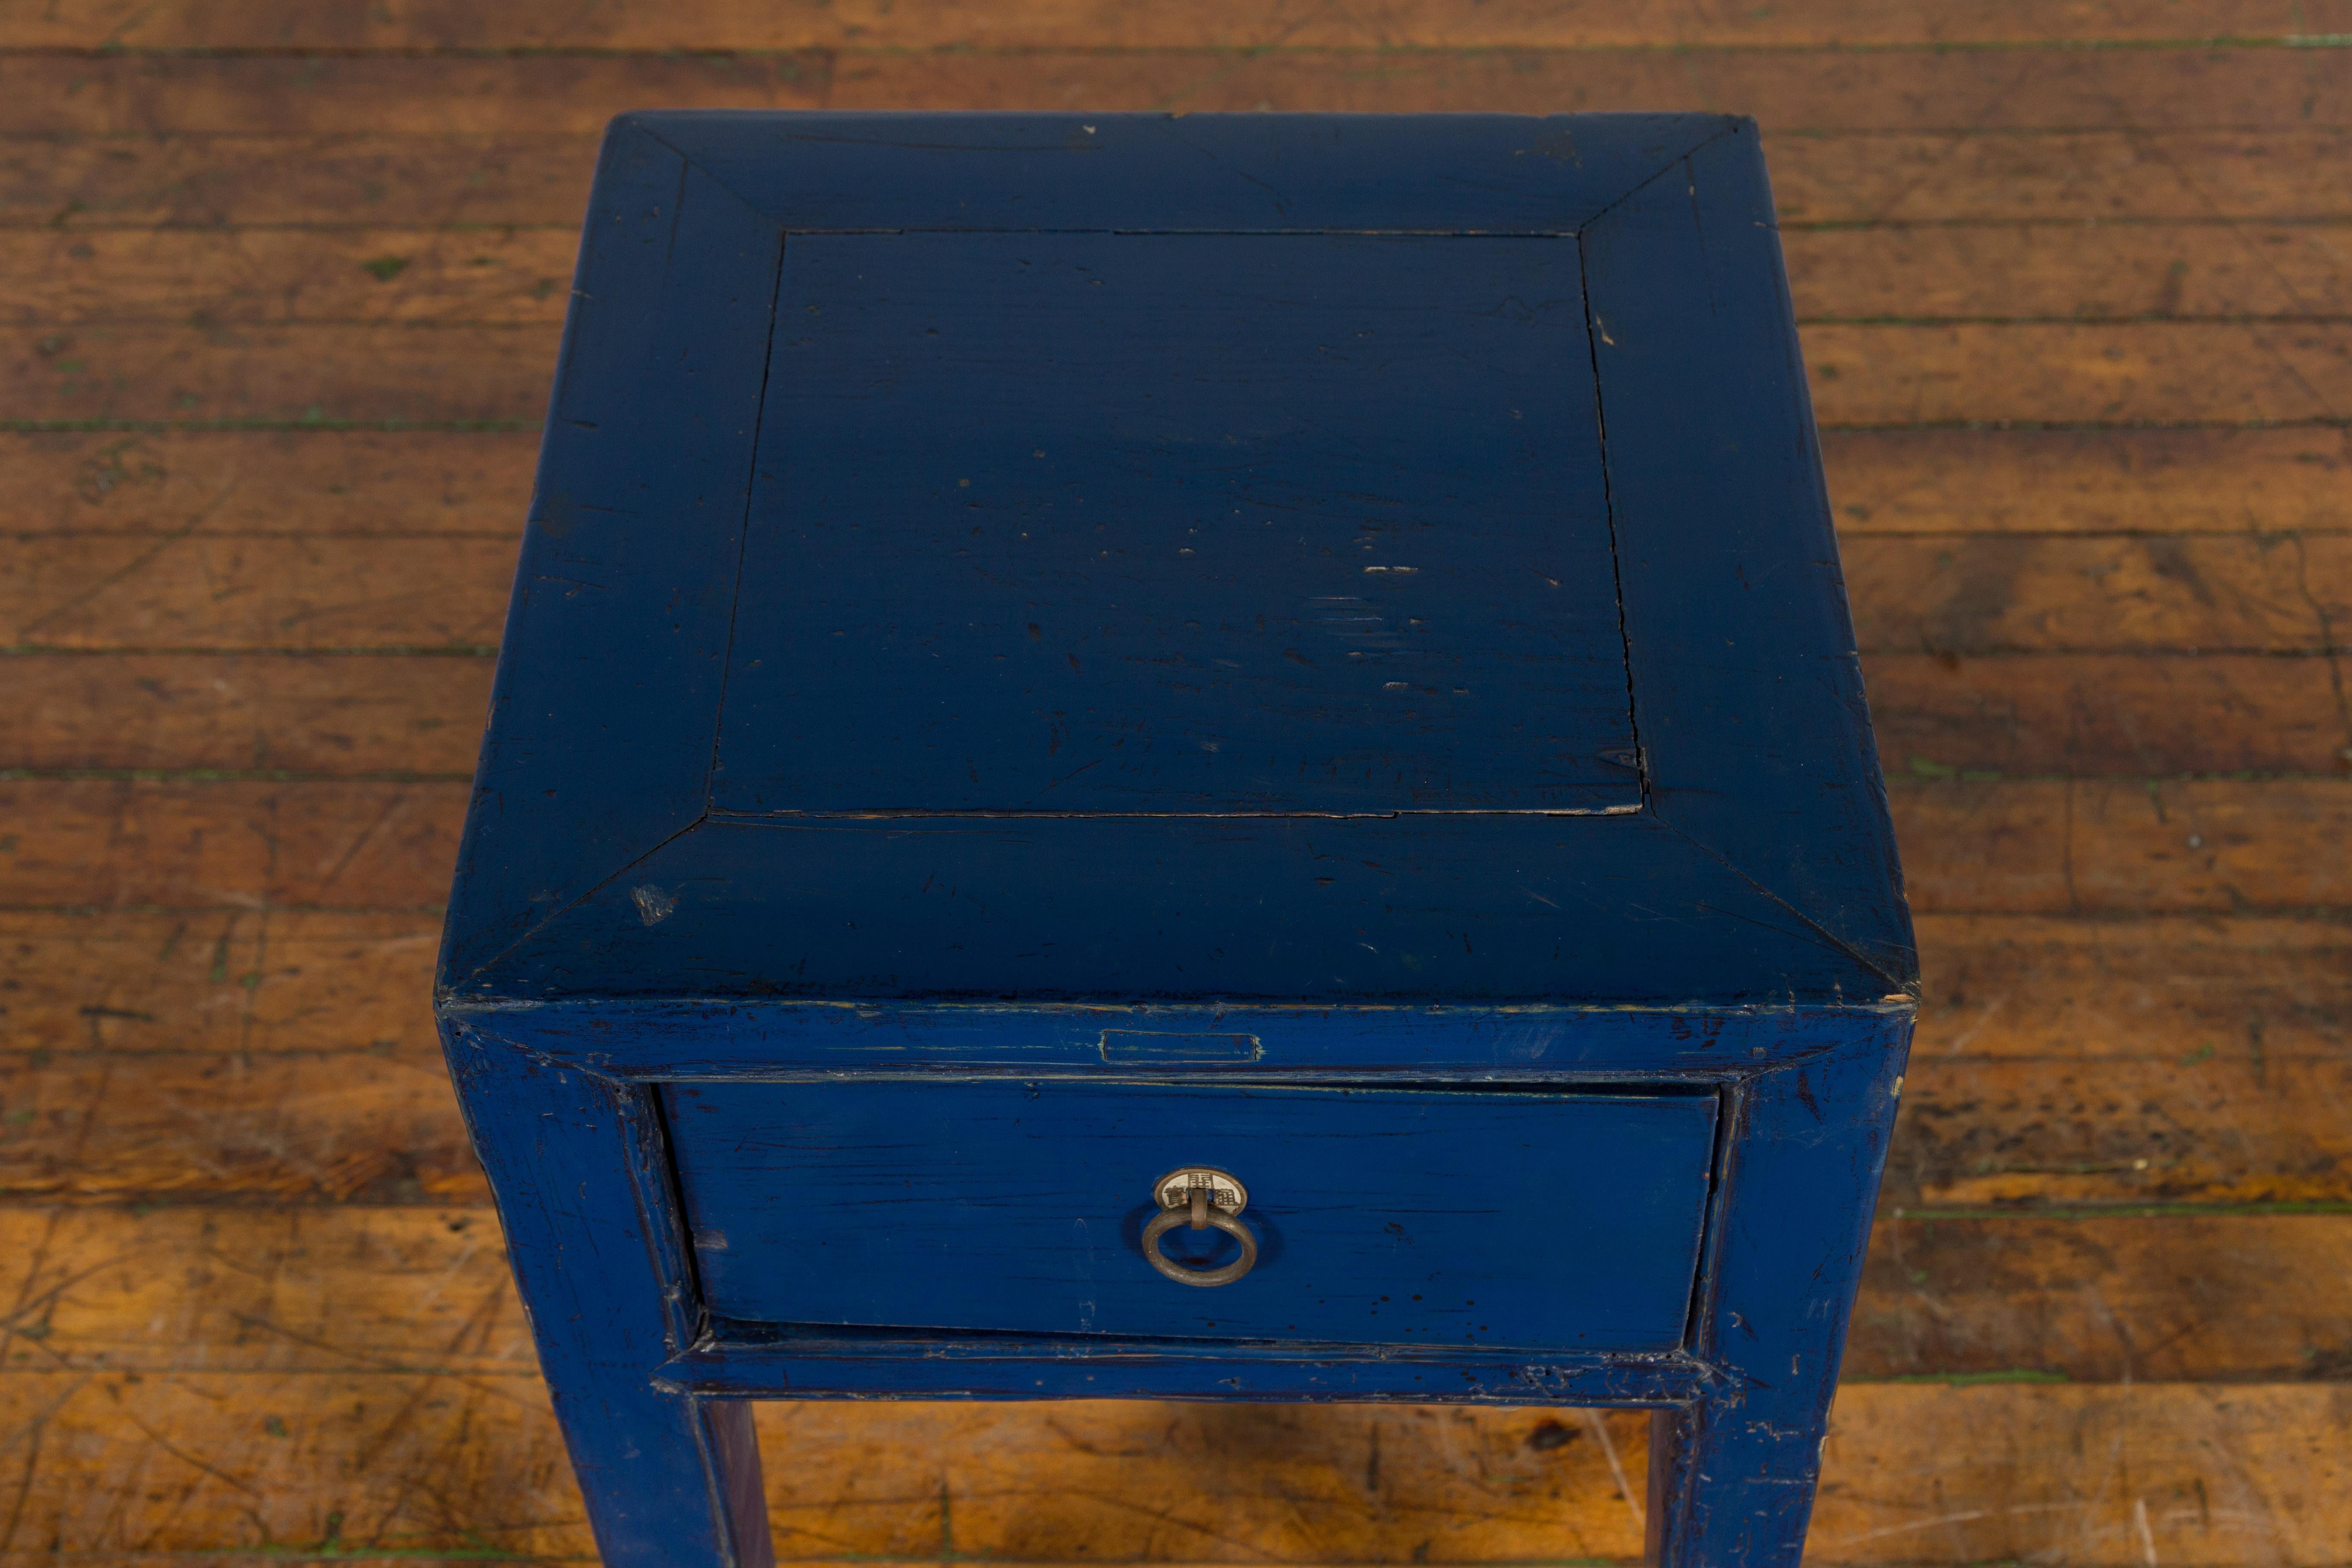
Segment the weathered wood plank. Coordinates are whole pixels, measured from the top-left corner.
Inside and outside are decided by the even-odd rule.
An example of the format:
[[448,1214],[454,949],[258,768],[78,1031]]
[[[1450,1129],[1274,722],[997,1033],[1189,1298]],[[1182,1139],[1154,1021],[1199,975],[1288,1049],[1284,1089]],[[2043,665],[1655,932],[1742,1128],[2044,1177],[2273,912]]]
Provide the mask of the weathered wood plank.
[[2352,616],[2352,534],[2242,533],[2229,536],[1857,538],[1840,545],[1860,644],[1864,650],[1959,654],[2030,651],[2308,653],[2343,645]]
[[2147,1560],[2205,1564],[2326,1564],[2339,1560],[2341,1525],[2312,1510],[2309,1499],[2323,1490],[2342,1493],[2345,1450],[2332,1431],[2352,1415],[2352,1390],[2327,1384],[2231,1386],[2156,1384],[2126,1388],[2039,1386],[1952,1388],[1853,1385],[1842,1391],[1807,1557],[1822,1562],[1968,1562],[2044,1559],[2083,1564],[2145,1565]]
[[2022,1205],[2352,1202],[2352,1135],[2340,1109],[2352,1090],[2352,1053],[2316,1058],[2244,1049],[2242,1032],[2215,1036],[2175,1057],[1916,1059],[1906,1079],[1902,1121],[1890,1154],[1882,1202],[1893,1209]]
[[355,913],[229,908],[205,911],[0,912],[0,941],[10,1046],[31,1056],[80,1052],[135,1058],[164,1053],[254,1058],[282,1053],[344,1052],[412,1064],[438,1059],[428,1003],[440,922],[432,912]]
[[367,1373],[399,1368],[470,1375],[537,1373],[535,1352],[516,1297],[496,1214],[484,1200],[471,1205],[378,1206],[0,1205],[0,1231],[9,1260],[0,1276],[14,1328],[36,1327],[40,1361],[58,1369],[96,1372]]
[[521,325],[154,326],[0,329],[0,420],[28,422],[124,421],[536,425],[545,411],[560,331],[549,323]]
[[2276,1058],[2352,1058],[2352,924],[2246,918],[2166,918],[2112,921],[1929,914],[1917,921],[1924,976],[1923,1010],[1914,1048],[1915,1072],[1933,1061],[2013,1058],[2048,1061],[2139,1058],[2156,1061],[2217,1058],[2253,1067]]
[[180,539],[89,534],[25,538],[1,545],[9,567],[0,580],[0,624],[12,642],[25,647],[249,649],[414,649],[473,652],[494,648],[502,632],[520,529],[487,537],[446,533],[409,538],[200,534]]
[[[0,1198],[80,1203],[480,1203],[488,1200],[436,1054],[386,1039],[381,1049],[348,1042],[346,1029],[250,1030],[276,1046],[207,1055],[199,1049],[58,1049],[0,1058],[0,1099],[16,1120],[0,1128]],[[1927,1058],[1915,1063],[1882,1197],[1887,1208],[2352,1202],[2352,1137],[2339,1109],[2352,1090],[2352,1056],[2310,1057],[2272,1048],[2250,1058],[2238,1037],[2220,1034],[2176,1056]],[[114,1034],[169,1040],[178,1030],[168,1015],[117,1023]],[[407,999],[421,1017],[429,985],[417,982]]]
[[[257,937],[263,917],[257,912],[225,910],[181,914],[0,912],[0,996],[5,996],[9,1043],[27,1054],[29,1067],[45,1052],[119,1048],[226,1052],[247,1045],[256,990],[241,982],[258,972]],[[408,916],[405,930],[417,933],[423,922]],[[347,980],[364,986],[356,971]]]
[[1985,658],[1879,652],[1864,657],[1865,680],[1880,752],[1890,772],[1945,777],[1955,773],[2096,776],[2273,772],[2328,773],[2352,760],[2352,732],[2330,658],[2242,656],[2166,657],[2064,654]]
[[1097,44],[1082,35],[1021,48],[880,49],[742,54],[595,52],[101,55],[57,70],[49,56],[0,56],[0,134],[149,132],[301,134],[369,132],[595,132],[613,113],[628,108],[1003,108],[1397,110],[1475,103],[1512,112],[1702,110],[1751,114],[1772,132],[2136,129],[2159,121],[2173,130],[2299,131],[2352,121],[2352,89],[2327,50],[2280,47],[1935,50],[1569,49],[1514,47],[1280,47],[1122,48]]
[[[1110,1554],[1129,1560],[1404,1560],[1419,1543],[1447,1561],[1512,1558],[1540,1540],[1546,1555],[1638,1554],[1640,1529],[1613,1481],[1608,1457],[1574,1414],[1276,1406],[1255,1410],[1085,1402],[1051,1405],[764,1405],[763,1443],[791,1462],[766,1466],[778,1554],[791,1561],[973,1553],[1034,1563]],[[190,1550],[287,1542],[313,1553],[331,1538],[348,1551],[497,1551],[540,1557],[593,1554],[538,1379],[533,1375],[27,1373],[7,1381],[16,1393],[0,1429],[14,1429],[48,1405],[24,1531],[70,1551]],[[1628,1478],[1642,1475],[1643,1417],[1616,1415],[1607,1428]]]
[[[2332,921],[2252,919],[2068,920],[2008,916],[1927,915],[1919,921],[1927,991],[1916,1053],[1920,1060],[1969,1058],[2176,1059],[2213,1050],[2251,1063],[2289,1057],[2335,1058],[2352,1050],[2352,928]],[[420,915],[226,910],[197,912],[0,913],[12,1038],[25,1048],[213,1051],[372,1048],[389,1039],[404,1053],[429,1051],[434,1045],[416,1000],[427,991],[438,923]],[[266,917],[273,963],[260,965],[253,948]]]
[[[221,230],[99,228],[71,231],[0,229],[0,322],[32,325],[209,321],[237,324],[561,322],[577,239],[567,228],[246,228]],[[1782,239],[1800,318],[2020,318],[2108,319],[2352,314],[2352,278],[2344,262],[2352,240],[2343,224],[2172,223],[2103,226],[2096,235],[2100,267],[2081,267],[2086,231],[2069,225],[1906,225],[1787,231]]]
[[2352,780],[2286,779],[2256,784],[2213,781],[2128,783],[2110,781],[1904,784],[1893,791],[1893,810],[1913,910],[1931,913],[2221,913],[2352,908],[2352,866],[2312,848],[2352,835]]
[[[45,1364],[80,1372],[301,1373],[427,1371],[469,1377],[533,1371],[533,1352],[515,1300],[494,1211],[479,1206],[0,1206],[0,1278],[16,1327],[35,1327]],[[2342,1316],[2322,1280],[2352,1263],[2352,1217],[2340,1215],[1881,1219],[1844,1364],[1848,1382],[2030,1372],[2082,1383],[2338,1379],[2347,1368]]]
[[[1754,115],[1770,135],[1991,129],[2075,131],[2161,122],[2177,129],[2290,130],[2344,123],[2345,93],[2325,60],[2293,50],[1948,51],[1945,52],[1664,50],[1612,53],[1524,49],[1386,49],[1376,53],[1275,47],[1248,52],[962,50],[914,54],[846,50],[833,56],[825,105],[839,110],[944,107],[1377,111],[1473,106],[1525,113],[1654,110],[1661,105]],[[150,128],[125,115],[121,121],[73,119],[74,125]],[[2284,96],[2261,102],[2270,86]]]
[[[2352,925],[2335,921],[2194,917],[2091,919],[1925,914],[1919,920],[1926,1003],[1913,1054],[1918,1062],[2012,1058],[2043,1061],[2131,1058],[2243,1061],[2352,1058]],[[439,924],[432,915],[226,909],[204,912],[0,912],[11,1042],[25,1049],[202,1053],[388,1049],[408,1060],[436,1049],[425,1010]]]
[[1076,0],[1009,5],[951,0],[897,3],[749,5],[742,0],[689,0],[658,6],[640,1],[559,15],[483,9],[446,0],[405,0],[398,5],[272,0],[222,16],[194,1],[76,0],[10,9],[0,43],[13,48],[537,49],[757,50],[856,47],[896,49],[1080,47],[1137,48],[1315,47],[1425,47],[1870,45],[2265,39],[2330,31],[2338,19],[2334,0],[2205,0],[2188,5],[2148,0],[2052,5],[2017,0],[1874,5],[1854,0],[1728,12],[1692,0],[1628,11],[1565,10],[1528,1],[1467,6],[1443,0],[1394,0],[1337,13],[1288,0],[1268,5],[1223,0],[1171,14]]
[[2339,426],[2295,429],[2199,429],[1830,431],[1823,435],[1824,459],[1842,539],[1881,533],[2266,531],[2344,530],[2352,523],[2352,435]]
[[[2294,320],[2242,321],[1969,322],[1932,325],[1816,323],[1801,329],[1817,416],[1829,425],[1899,426],[1961,422],[2253,423],[2341,418],[2351,406],[2334,390],[2352,380],[2352,322]],[[0,327],[0,421],[61,423],[86,421],[424,424],[534,424],[543,416],[559,335],[552,323]]]
[[[1800,318],[2053,318],[2075,320],[2275,315],[2341,315],[2352,310],[2352,277],[2345,266],[2352,237],[2343,226],[2223,223],[2102,226],[2095,233],[2075,225],[1950,225],[1926,223],[1852,228],[1789,229],[1782,241]],[[2086,247],[2095,246],[2096,267],[2084,265]]]
[[[6,740],[0,751],[9,767],[31,770],[211,770],[335,775],[468,775],[474,766],[488,697],[493,661],[486,658],[328,657],[169,654],[105,657],[22,655],[5,663]],[[1995,754],[1998,742],[1969,747],[1959,738],[2007,724],[2015,740],[2040,733],[2020,721],[2012,705],[2005,716],[1989,713],[1972,727],[1965,717],[1936,729],[1934,754]],[[2260,709],[2274,724],[2285,709],[2284,697]]]
[[2324,1283],[2352,1266],[2352,1217],[2342,1215],[2173,1215],[2158,1217],[1943,1219],[1883,1219],[1875,1228],[1843,1366],[1848,1380],[2036,1373],[2080,1383],[2341,1381],[2352,1368],[2352,1348]]
[[1801,331],[1817,417],[1830,425],[1889,426],[1947,423],[2248,423],[2344,418],[2352,406],[2341,389],[2352,384],[2352,323],[2301,321],[2094,323],[1811,324]]
[[0,906],[67,908],[146,905],[188,910],[281,903],[381,910],[435,908],[446,900],[467,788],[464,784],[314,784],[110,782],[38,780],[0,781],[0,816],[11,829],[0,841]]
[[7,1340],[12,1374],[0,1381],[0,1429],[26,1435],[12,1478],[24,1500],[14,1539],[79,1552],[204,1551],[215,1546],[320,1555],[368,1548],[593,1555],[567,1461],[536,1373],[520,1372],[477,1378],[362,1373],[338,1377],[180,1375],[34,1371],[35,1344],[17,1335]]
[[[1846,540],[1842,550],[1860,646],[1869,653],[2158,652],[2311,654],[2343,646],[2352,617],[2352,533],[2242,533],[2231,536],[2062,538],[1867,536]],[[515,532],[502,527],[490,534],[420,537],[197,533],[176,539],[85,532],[21,537],[4,545],[8,570],[0,579],[0,627],[16,646],[58,648],[354,649],[485,649],[497,645],[516,560]]]
[[[18,655],[6,669],[6,766],[34,770],[226,770],[329,775],[465,774],[474,766],[492,668],[488,658],[184,653],[178,655]],[[1864,667],[1881,752],[1892,771],[1932,778],[1955,773],[2097,776],[2263,772],[2325,773],[2341,766],[2352,741],[2328,659],[2238,656],[2180,658],[2066,654],[1984,658],[1876,652]]]
[[[18,1120],[0,1131],[0,1196],[76,1202],[483,1202],[486,1196],[436,1058],[428,1052],[342,1048],[342,1055],[285,1049],[294,1031],[279,1030],[280,1048],[210,1057],[194,1052],[45,1052],[0,1063],[0,1094]],[[2352,1062],[2269,1050],[2249,1060],[2225,1035],[2175,1057],[1921,1061],[1913,1071],[1884,1197],[1890,1208],[2352,1202],[2352,1139],[2337,1109],[2352,1088]],[[159,1017],[152,1034],[174,1032]],[[421,1014],[425,987],[411,995]]]
[[449,321],[560,324],[567,303],[578,235],[567,229],[265,228],[219,231],[96,229],[79,233],[0,229],[0,321],[23,325],[201,321],[243,324],[314,322],[437,323]]
[[598,143],[594,135],[414,136],[364,134],[319,137],[34,137],[0,140],[0,226],[60,227],[363,223],[373,226],[544,226],[579,230]]
[[0,134],[200,132],[289,135],[352,133],[598,133],[614,114],[632,108],[814,109],[824,106],[830,71],[827,55],[793,52],[726,55],[675,52],[300,55],[271,51],[260,54],[110,55],[76,60],[68,71],[52,56],[0,54]]
[[237,432],[0,433],[0,460],[17,483],[0,503],[0,531],[124,533],[500,533],[519,538],[540,441],[536,431],[485,433],[346,431]]
[[[426,1008],[436,931],[429,916],[359,916],[281,910],[260,914],[6,916],[0,981],[16,1047],[0,1096],[23,1121],[0,1127],[0,1185],[24,1194],[89,1200],[470,1200],[480,1195],[465,1139],[446,1093]],[[2352,1088],[2352,931],[2338,924],[2286,921],[2080,921],[1930,917],[1921,923],[1928,1001],[1886,1180],[1889,1205],[2352,1201],[2352,1134],[2338,1109]]]
[[[2338,426],[2181,429],[1828,431],[1822,446],[1842,534],[2352,531],[2352,437]],[[520,529],[538,447],[537,433],[325,431],[0,432],[0,458],[16,482],[0,500],[0,531],[311,532],[493,532]]]
[[1768,148],[1779,216],[1787,225],[1954,221],[2322,218],[2344,215],[2348,205],[2340,193],[2330,193],[2303,159],[2329,156],[2340,133],[2053,133],[1948,135],[1901,134],[1772,138]]
[[[2352,907],[2352,868],[2309,847],[2352,835],[2352,781],[2291,778],[2257,782],[2200,781],[2137,784],[2098,781],[1908,784],[1894,791],[1894,805],[1915,910],[1941,913],[2151,913],[2290,911]],[[0,906],[43,907],[138,905],[203,909],[246,900],[348,908],[415,908],[441,902],[466,793],[463,784],[110,782],[32,779],[0,782],[0,809],[17,829],[0,859]]]
[[[766,1467],[780,1555],[801,1558],[981,1556],[1004,1561],[1466,1562],[1637,1556],[1641,1531],[1612,1474],[1642,1475],[1647,1451],[1639,1417],[1608,1417],[1608,1450],[1574,1414],[1365,1406],[1255,1407],[1077,1402],[1053,1405],[772,1405],[759,1410],[763,1442],[790,1461]],[[534,1378],[500,1375],[131,1373],[27,1370],[0,1384],[5,1429],[32,1432],[20,1531],[59,1551],[481,1552],[579,1556],[589,1550],[554,1429]],[[2222,1568],[2335,1564],[2351,1480],[2337,1434],[2352,1415],[2352,1390],[2326,1384],[1934,1386],[1851,1384],[1840,1394],[1810,1555],[1825,1562],[1964,1563],[2051,1555],[2070,1563],[2137,1568],[2152,1554]],[[1953,1441],[1954,1431],[2001,1433],[1999,1447]]]
[[[0,1058],[0,1082],[12,1121],[0,1131],[0,1200],[296,1203],[352,1201],[486,1204],[489,1197],[438,1055],[345,1050],[336,1053],[132,1055],[120,1052]],[[420,987],[413,999],[422,1012],[430,990]]]
[[[30,227],[356,224],[378,226],[472,225],[578,227],[594,158],[594,136],[356,133],[291,137],[189,134],[0,137],[0,226]],[[2319,220],[2352,217],[2352,198],[2331,174],[2347,154],[2344,132],[2150,132],[1889,133],[1769,138],[1768,151],[1780,217],[1789,225],[2035,220]],[[1493,105],[1468,96],[1386,108],[1475,110]],[[1090,107],[1151,109],[1150,102]]]

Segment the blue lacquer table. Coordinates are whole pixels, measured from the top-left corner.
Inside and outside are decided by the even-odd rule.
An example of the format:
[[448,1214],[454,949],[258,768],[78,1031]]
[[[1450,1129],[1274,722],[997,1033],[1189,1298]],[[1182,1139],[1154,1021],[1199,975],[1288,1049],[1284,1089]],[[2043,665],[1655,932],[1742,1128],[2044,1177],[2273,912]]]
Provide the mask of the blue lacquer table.
[[1724,118],[645,114],[616,122],[603,153],[450,918],[438,992],[443,1031],[602,1550],[612,1563],[759,1566],[769,1560],[751,1397],[1357,1399],[1652,1407],[1651,1552],[1666,1564],[1795,1563],[1914,1013],[1915,964],[1755,128]]

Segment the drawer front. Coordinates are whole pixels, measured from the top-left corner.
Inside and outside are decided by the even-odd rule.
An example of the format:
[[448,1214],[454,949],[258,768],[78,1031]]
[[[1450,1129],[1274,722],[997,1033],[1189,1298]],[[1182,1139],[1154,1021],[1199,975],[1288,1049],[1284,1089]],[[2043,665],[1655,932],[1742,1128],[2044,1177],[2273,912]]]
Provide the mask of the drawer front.
[[[1682,1340],[1710,1183],[1716,1099],[1706,1096],[971,1082],[669,1085],[664,1094],[705,1300],[719,1316],[772,1323],[1446,1346],[1492,1345],[1596,1351],[1668,1350]],[[1258,1260],[1244,1279],[1206,1289],[1163,1278],[1142,1257],[1155,1180],[1181,1166],[1213,1166],[1241,1179]],[[1212,1268],[1239,1256],[1233,1239],[1180,1226],[1162,1244],[1171,1258]]]

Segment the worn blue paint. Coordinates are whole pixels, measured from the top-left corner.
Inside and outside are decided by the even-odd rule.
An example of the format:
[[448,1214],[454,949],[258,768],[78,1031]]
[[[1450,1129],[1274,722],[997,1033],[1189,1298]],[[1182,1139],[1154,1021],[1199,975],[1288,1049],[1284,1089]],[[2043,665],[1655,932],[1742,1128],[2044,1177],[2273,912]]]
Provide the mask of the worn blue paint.
[[795,236],[788,242],[711,805],[725,816],[968,811],[1110,814],[1638,808],[1641,802],[1577,246],[1573,238],[993,233]]
[[[768,1555],[747,1397],[1390,1399],[1654,1407],[1653,1553],[1662,1563],[1794,1564],[1910,1029],[1916,972],[1754,127],[1728,118],[650,114],[616,121],[600,167],[439,976],[442,1026],[602,1549],[612,1562],[763,1567]],[[1217,1291],[1161,1281],[1133,1250],[1150,1178],[1197,1161],[1250,1183],[1259,1270]]]
[[614,1562],[725,1563],[763,1568],[772,1559],[749,1412],[741,1404],[680,1399],[654,1385],[650,1370],[690,1347],[701,1330],[682,1232],[663,1165],[662,1134],[646,1089],[544,1064],[453,1022],[443,1028],[446,1052],[463,1110],[498,1200],[521,1296],[603,1552]]
[[758,824],[711,818],[664,846],[513,945],[496,968],[453,983],[468,998],[536,1000],[580,994],[583,963],[604,997],[670,997],[730,990],[734,995],[937,1002],[1408,1002],[1437,998],[1502,1005],[1873,1003],[1904,989],[1902,969],[1871,960],[1646,809],[1619,817],[1436,813],[1375,817],[821,817]]
[[892,113],[779,114],[719,111],[635,114],[624,122],[664,141],[790,233],[981,230],[1572,235],[1679,158],[1719,137],[1754,134],[1752,126],[1727,116],[1691,114],[1527,117],[1495,115],[973,114],[921,116]]
[[1822,1058],[1780,1066],[1748,1081],[1734,1095],[1719,1170],[1727,1201],[1718,1204],[1690,1350],[1725,1379],[1719,1392],[1654,1416],[1650,1523],[1653,1558],[1666,1563],[1795,1563],[1801,1552],[1839,1363],[1895,1108],[1906,1052],[1860,1042]]
[[[1339,1005],[1119,1006],[726,1001],[708,998],[674,1002],[594,999],[463,1008],[464,1016],[534,1055],[605,1075],[645,1080],[824,1078],[841,1075],[1094,1076],[1115,1065],[1128,1079],[1171,1069],[1196,1079],[1267,1069],[1291,1079],[1377,1080],[1408,1074],[1416,1080],[1578,1082],[1659,1078],[1679,1082],[1725,1082],[1864,1040],[1899,1053],[1912,1026],[1908,1001],[1843,1007]],[[1232,1041],[1250,1041],[1244,1062]]]
[[781,239],[773,225],[644,130],[619,123],[606,139],[598,170],[503,645],[530,654],[500,659],[448,921],[445,973],[468,973],[635,858],[693,826],[704,810],[709,743],[720,698]]
[[823,1337],[819,1331],[788,1332],[721,1320],[711,1342],[668,1360],[654,1374],[662,1387],[704,1395],[835,1399],[872,1397],[885,1382],[890,1397],[966,1400],[1134,1397],[1171,1400],[1331,1403],[1431,1401],[1493,1405],[1684,1407],[1717,1386],[1715,1370],[1686,1353],[1542,1354],[1388,1350],[1375,1354],[1355,1346],[1269,1346],[1228,1341],[1139,1342],[1099,1336]]
[[1901,978],[1916,962],[1855,649],[1758,136],[1746,130],[1713,140],[1633,192],[1583,232],[1634,689],[1652,809],[1662,821],[1862,961]]
[[[1054,1334],[1098,1333],[1387,1345],[1673,1352],[1683,1340],[1714,1155],[1715,1094],[1608,1095],[1475,1090],[957,1080],[951,1082],[671,1085],[663,1097],[706,1306],[719,1316],[759,1321]],[[1139,1241],[1156,1177],[1189,1163],[1249,1173],[1249,1217],[1260,1251],[1250,1276],[1223,1289],[1173,1289],[1142,1260]],[[1239,1249],[1213,1230],[1162,1241],[1171,1257],[1221,1267]]]

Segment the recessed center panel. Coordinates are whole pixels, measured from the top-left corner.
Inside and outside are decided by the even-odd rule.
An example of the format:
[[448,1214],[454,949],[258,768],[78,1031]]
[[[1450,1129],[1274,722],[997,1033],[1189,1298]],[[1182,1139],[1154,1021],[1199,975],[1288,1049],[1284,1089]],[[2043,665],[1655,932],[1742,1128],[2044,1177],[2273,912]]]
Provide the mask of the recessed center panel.
[[1639,798],[1578,254],[1573,239],[1298,235],[902,234],[787,239],[713,795],[723,812],[1337,813],[1631,807]]

